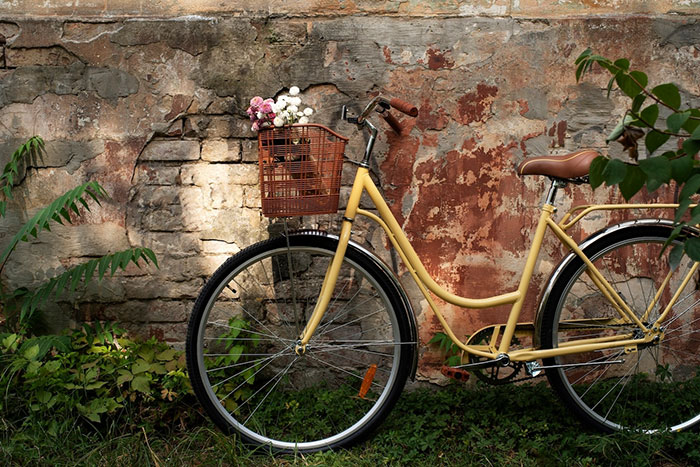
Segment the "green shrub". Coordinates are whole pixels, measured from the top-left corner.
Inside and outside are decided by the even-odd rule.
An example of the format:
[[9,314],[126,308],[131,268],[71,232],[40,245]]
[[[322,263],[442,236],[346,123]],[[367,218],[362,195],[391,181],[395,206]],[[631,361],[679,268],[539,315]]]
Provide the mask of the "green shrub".
[[130,340],[124,331],[114,325],[97,323],[91,326],[86,324],[67,335],[26,338],[20,334],[0,334],[0,427],[6,426],[10,432],[19,430],[42,431],[55,438],[75,428],[76,424],[88,429],[103,430],[105,424],[118,423],[125,429],[144,427],[152,429],[186,426],[193,415],[187,408],[192,395],[186,371],[184,354],[153,338],[143,341]]

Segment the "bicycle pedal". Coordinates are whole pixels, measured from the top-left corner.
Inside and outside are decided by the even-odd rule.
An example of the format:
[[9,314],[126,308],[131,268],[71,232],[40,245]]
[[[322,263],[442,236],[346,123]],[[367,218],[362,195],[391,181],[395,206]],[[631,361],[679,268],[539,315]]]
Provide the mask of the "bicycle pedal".
[[461,382],[465,382],[469,379],[470,375],[466,370],[460,368],[456,368],[443,365],[441,368],[441,373],[447,377]]

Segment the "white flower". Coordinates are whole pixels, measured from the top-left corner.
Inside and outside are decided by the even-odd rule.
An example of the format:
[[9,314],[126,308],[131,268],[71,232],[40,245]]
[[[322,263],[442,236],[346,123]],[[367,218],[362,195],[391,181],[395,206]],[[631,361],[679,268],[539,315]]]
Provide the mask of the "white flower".
[[285,120],[284,118],[280,116],[276,116],[273,121],[273,123],[276,127],[280,127],[284,125],[285,124]]
[[296,86],[292,86],[289,91],[289,94],[293,96],[295,96],[299,94],[300,93],[300,89]]
[[290,101],[291,103],[296,106],[300,106],[301,104],[301,98],[297,97],[294,97],[290,99]]
[[263,113],[261,112],[257,112],[257,115],[256,115],[258,119],[262,119],[263,117]]
[[281,96],[276,103],[278,110],[283,110],[287,105],[287,100],[282,98],[285,96]]
[[309,122],[309,121],[308,117],[304,116],[303,116],[299,119],[299,123],[302,124],[308,124]]
[[286,109],[293,114],[297,112],[298,110],[298,109],[297,105],[291,105]]
[[313,109],[312,109],[308,107],[306,108],[305,108],[303,112],[306,117],[311,116],[313,113]]

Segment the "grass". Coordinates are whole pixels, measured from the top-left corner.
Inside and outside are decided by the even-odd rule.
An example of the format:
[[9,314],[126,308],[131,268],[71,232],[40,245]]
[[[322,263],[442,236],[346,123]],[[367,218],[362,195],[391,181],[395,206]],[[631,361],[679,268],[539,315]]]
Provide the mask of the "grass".
[[562,407],[544,383],[536,385],[463,388],[456,385],[441,389],[421,389],[405,393],[388,419],[368,441],[350,450],[302,455],[276,456],[264,449],[253,450],[218,431],[202,415],[190,428],[150,429],[145,426],[108,422],[99,427],[76,424],[68,435],[55,438],[34,426],[13,426],[0,416],[0,465],[142,465],[165,466],[190,465],[283,465],[318,466],[433,465],[548,465],[588,466],[599,465],[700,465],[700,435],[693,433],[668,434],[652,436],[633,434],[603,435],[586,429]]

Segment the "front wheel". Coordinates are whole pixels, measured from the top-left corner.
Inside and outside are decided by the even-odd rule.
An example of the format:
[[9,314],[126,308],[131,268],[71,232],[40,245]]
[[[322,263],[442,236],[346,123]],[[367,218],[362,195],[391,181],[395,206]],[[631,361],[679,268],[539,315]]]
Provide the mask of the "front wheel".
[[[663,332],[658,341],[635,349],[615,348],[545,359],[546,372],[551,385],[565,403],[588,424],[603,431],[628,430],[646,432],[687,430],[700,423],[700,296],[698,273],[694,271],[669,313],[660,325]],[[652,327],[695,264],[685,256],[675,271],[669,264],[669,253],[678,240],[664,250],[664,244],[673,230],[672,225],[657,223],[644,225],[631,225],[604,235],[583,250],[596,267],[645,326]],[[594,284],[583,261],[577,258],[563,270],[559,280],[555,283],[543,310],[541,336],[542,348],[561,348],[572,340],[589,339],[609,339],[615,336],[638,338],[643,335],[638,326],[622,318]],[[655,306],[648,305],[658,296]],[[689,229],[684,235],[694,235]]]
[[277,451],[295,451],[306,452],[348,446],[366,437],[386,416],[396,401],[412,368],[414,345],[406,307],[395,284],[375,261],[357,248],[349,247],[328,309],[303,354],[295,351],[297,340],[315,305],[338,241],[325,235],[295,234],[266,241],[253,245],[232,257],[218,269],[199,296],[189,323],[187,342],[188,367],[194,391],[208,414],[223,431],[238,433],[244,442],[267,446]]

